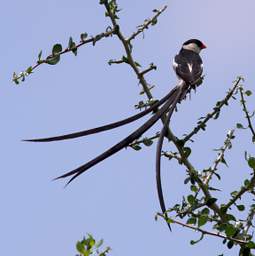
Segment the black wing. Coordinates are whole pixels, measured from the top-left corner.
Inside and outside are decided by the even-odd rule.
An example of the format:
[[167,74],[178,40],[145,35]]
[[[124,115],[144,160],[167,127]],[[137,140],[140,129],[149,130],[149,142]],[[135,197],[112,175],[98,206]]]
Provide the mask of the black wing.
[[175,56],[174,61],[174,67],[178,76],[188,84],[191,85],[195,84],[198,81],[202,74],[203,70],[203,66],[201,57],[196,53],[188,50],[182,49],[179,54]]

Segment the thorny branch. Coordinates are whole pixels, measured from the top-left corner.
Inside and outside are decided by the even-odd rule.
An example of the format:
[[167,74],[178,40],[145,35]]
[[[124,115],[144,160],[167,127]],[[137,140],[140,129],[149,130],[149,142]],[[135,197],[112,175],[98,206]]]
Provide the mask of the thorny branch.
[[70,46],[63,50],[57,53],[57,55],[52,54],[48,55],[45,59],[41,60],[41,53],[39,54],[38,59],[36,64],[27,68],[25,71],[21,72],[18,75],[14,72],[12,81],[16,83],[17,84],[19,84],[19,80],[24,81],[26,76],[30,75],[33,71],[41,65],[47,63],[49,64],[48,61],[57,56],[60,56],[69,52],[73,52],[78,50],[77,49],[86,44],[92,43],[94,45],[93,46],[100,40],[104,38],[106,38],[113,35],[115,31],[111,29],[107,29],[107,31],[96,35],[96,36],[91,37],[88,39],[86,39],[87,35],[85,34],[81,34],[81,40],[79,44],[75,45],[74,42]]
[[205,129],[206,124],[209,120],[213,118],[218,114],[220,113],[221,109],[224,105],[228,105],[228,102],[233,96],[240,84],[240,83],[243,79],[242,77],[238,77],[234,82],[234,84],[225,97],[225,98],[220,101],[217,102],[215,107],[214,107],[212,112],[207,114],[203,121],[200,121],[196,127],[187,135],[182,140],[184,144],[193,137],[193,135],[197,134],[201,129]]
[[[198,124],[192,131],[181,140],[176,137],[169,128],[167,135],[168,139],[173,142],[178,152],[176,153],[162,152],[165,156],[177,159],[179,163],[184,165],[189,175],[198,186],[198,191],[202,191],[204,197],[198,204],[188,209],[191,211],[185,211],[184,214],[194,214],[194,210],[206,206],[212,210],[214,214],[213,217],[218,223],[229,224],[229,220],[227,215],[227,211],[246,192],[254,193],[255,181],[255,172],[247,185],[242,187],[230,200],[224,207],[225,211],[217,204],[210,192],[209,183],[212,177],[216,172],[220,162],[223,162],[225,151],[231,147],[231,139],[233,139],[233,130],[229,135],[225,141],[208,175],[204,177],[199,173],[191,163],[185,153],[184,144],[188,141],[201,130],[204,130],[208,121],[213,118],[217,118],[223,106],[228,104],[229,100],[234,97],[233,95],[239,90],[241,97],[241,102],[246,118],[248,122],[248,126],[255,139],[255,132],[251,122],[251,116],[248,111],[244,98],[243,90],[239,84],[244,78],[238,77],[234,82],[233,86],[222,100],[218,101],[212,112],[208,113]],[[110,6],[110,2],[113,3],[116,1],[100,0],[100,4],[104,5],[112,24],[112,28],[108,28],[106,32],[97,35],[88,39],[83,37],[79,44],[67,48],[58,52],[59,56],[68,52],[73,52],[83,45],[91,42],[94,46],[97,41],[116,34],[123,46],[126,54],[121,60],[113,60],[108,64],[118,64],[125,63],[130,65],[137,77],[148,99],[152,101],[153,97],[151,89],[144,76],[149,72],[156,69],[156,65],[152,64],[147,68],[142,70],[139,64],[134,59],[132,55],[132,42],[135,38],[157,22],[157,18],[166,10],[167,5],[158,10],[154,10],[155,14],[152,18],[145,20],[143,24],[137,27],[138,29],[128,37],[124,36],[117,22],[117,18],[116,13],[117,9]],[[171,222],[193,230],[198,231],[203,235],[207,235],[216,236],[237,243],[242,246],[247,244],[247,241],[223,235],[219,233],[210,232],[193,225],[183,223],[177,220],[170,219],[166,219],[166,221],[170,220]],[[35,70],[40,65],[48,62],[46,61],[54,57],[53,53],[43,60],[39,58],[36,64],[30,67],[25,71],[18,75],[14,74],[13,81],[17,83]],[[251,209],[246,221],[246,228],[242,230],[248,234],[249,229],[252,225],[252,220],[255,214],[254,208]],[[141,139],[129,145],[132,147],[140,143],[146,144],[144,139]],[[148,139],[152,140],[158,137],[158,134]],[[165,214],[157,214],[164,218]],[[207,204],[208,200],[212,203]],[[180,211],[178,216],[181,217]],[[164,117],[162,121],[164,124]]]
[[[242,240],[230,237],[228,237],[222,234],[218,233],[211,232],[192,225],[181,222],[177,220],[171,218],[171,219],[165,221],[169,221],[170,223],[174,223],[187,228],[191,229],[195,231],[197,231],[205,235],[215,236],[220,238],[229,240],[240,244],[243,245],[247,244],[247,241]],[[165,216],[163,214],[159,213],[157,213],[157,215],[165,219]]]
[[221,163],[226,163],[224,158],[226,150],[232,148],[232,144],[231,140],[235,138],[234,135],[234,130],[230,130],[227,135],[227,137],[225,141],[224,140],[224,145],[218,150],[216,151],[219,151],[218,155],[211,168],[209,168],[208,174],[205,178],[205,179],[204,183],[208,185],[210,180],[217,170],[218,165]]
[[[148,99],[152,99],[153,95],[149,89],[148,84],[139,68],[136,61],[134,60],[129,42],[125,37],[121,31],[116,18],[116,13],[112,11],[112,9],[109,4],[107,0],[102,0],[102,5],[103,3],[107,11],[107,15],[111,20],[112,24],[117,36],[122,43],[126,53],[127,62],[131,67],[137,76],[139,80]],[[205,200],[212,202],[208,207],[212,209],[220,218],[223,223],[227,222],[225,214],[221,211],[219,206],[214,202],[213,203],[213,198],[211,194],[208,189],[207,184],[204,183],[199,176],[196,170],[187,158],[184,151],[183,147],[180,145],[179,141],[169,128],[168,130],[167,136],[170,141],[172,141],[178,150],[182,162],[185,166],[190,174],[196,182],[204,194],[205,196]],[[230,93],[226,96],[222,102],[221,102],[215,107],[213,112],[207,116],[203,123],[204,124],[216,114],[219,112],[221,107],[228,102],[229,98],[233,95],[239,83],[243,78],[239,77]],[[191,134],[187,136],[186,140],[189,140],[189,138],[200,130],[202,126],[197,127]],[[116,11],[117,7],[114,10]]]
[[255,172],[254,172],[252,177],[250,181],[249,181],[247,185],[241,187],[241,188],[238,193],[236,193],[224,207],[226,210],[230,208],[238,199],[242,199],[241,198],[244,194],[245,193],[251,190],[255,187]]
[[144,30],[149,28],[150,25],[152,25],[156,24],[158,16],[162,14],[167,8],[167,6],[162,7],[164,8],[152,10],[156,13],[152,18],[149,19],[146,19],[143,24],[138,26],[138,30],[131,35],[127,40],[129,42],[131,42],[131,40],[135,39],[139,34],[144,32]]
[[255,141],[255,133],[254,129],[252,125],[251,119],[252,115],[250,115],[246,105],[246,100],[245,102],[243,88],[241,87],[239,87],[239,91],[241,96],[241,103],[243,107],[243,110],[245,114],[246,120],[247,118],[248,126],[251,132],[253,137],[253,141]]

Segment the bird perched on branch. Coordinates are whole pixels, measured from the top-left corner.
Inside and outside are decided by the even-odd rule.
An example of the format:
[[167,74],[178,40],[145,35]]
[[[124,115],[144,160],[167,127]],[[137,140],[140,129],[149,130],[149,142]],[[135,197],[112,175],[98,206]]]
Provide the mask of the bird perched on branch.
[[[68,172],[56,178],[58,179],[70,177],[68,184],[90,168],[126,147],[131,143],[136,140],[155,124],[160,119],[164,120],[164,124],[158,139],[156,157],[156,175],[158,195],[162,212],[166,214],[166,209],[162,190],[161,181],[160,168],[161,154],[164,137],[167,135],[167,129],[173,112],[177,104],[181,102],[191,90],[196,88],[201,79],[203,69],[202,60],[199,54],[202,49],[207,48],[199,39],[191,39],[185,42],[184,42],[180,51],[175,57],[173,62],[173,66],[179,80],[178,85],[173,88],[165,97],[151,105],[149,108],[137,114],[122,120],[102,126],[83,131],[73,133],[59,136],[44,138],[23,140],[25,141],[36,142],[48,142],[71,139],[101,132],[119,127],[132,122],[154,111],[154,113],[144,124],[125,138],[104,152],[88,162],[71,171]],[[171,230],[169,223],[168,225]]]

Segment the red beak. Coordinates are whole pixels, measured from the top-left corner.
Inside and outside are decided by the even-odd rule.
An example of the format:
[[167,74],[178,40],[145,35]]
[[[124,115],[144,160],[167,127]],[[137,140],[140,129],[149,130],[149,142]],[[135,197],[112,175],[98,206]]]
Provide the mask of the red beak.
[[202,49],[203,49],[207,48],[205,44],[202,44],[201,50]]

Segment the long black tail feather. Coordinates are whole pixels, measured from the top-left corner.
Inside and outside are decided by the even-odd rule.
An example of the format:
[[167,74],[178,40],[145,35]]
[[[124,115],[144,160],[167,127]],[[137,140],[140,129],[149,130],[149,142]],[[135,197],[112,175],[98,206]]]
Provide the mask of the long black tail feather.
[[170,91],[167,95],[160,100],[154,103],[152,106],[145,110],[137,114],[122,120],[112,123],[98,127],[86,130],[68,134],[57,136],[45,138],[31,139],[26,139],[22,141],[31,142],[48,142],[64,140],[76,138],[93,134],[116,128],[127,124],[135,121],[146,115],[151,112],[154,111],[160,106],[164,103],[175,93],[176,89],[176,86],[174,89]]
[[[157,191],[160,205],[163,215],[164,213],[167,218],[167,215],[164,197],[162,188],[161,177],[161,155],[164,138],[167,133],[167,128],[168,126],[173,112],[176,107],[177,103],[181,101],[187,93],[187,89],[183,87],[185,87],[185,83],[182,83],[179,88],[178,92],[175,99],[170,108],[167,116],[161,131],[160,134],[157,144],[156,157],[156,177]],[[169,223],[167,223],[168,227],[171,232],[171,227]]]
[[67,185],[84,172],[95,165],[102,161],[126,147],[132,142],[137,139],[144,133],[160,119],[169,109],[174,102],[176,102],[176,98],[180,93],[180,89],[176,86],[172,91],[171,95],[165,104],[147,121],[140,127],[128,136],[95,158],[77,168],[58,177],[54,179],[58,179],[65,178],[71,176],[73,176],[71,178],[66,185]]

